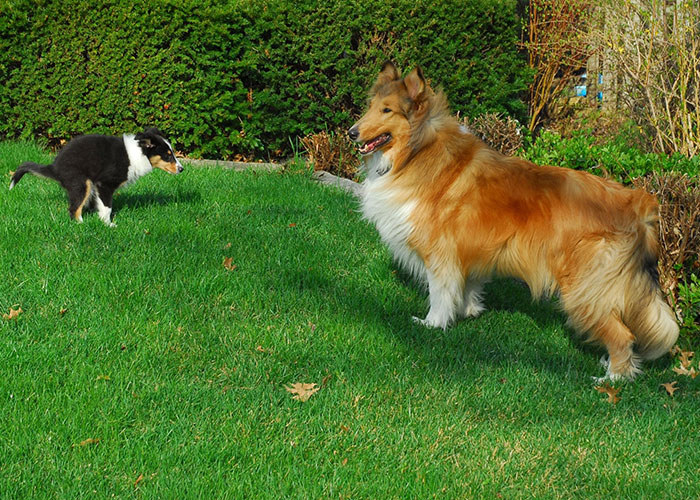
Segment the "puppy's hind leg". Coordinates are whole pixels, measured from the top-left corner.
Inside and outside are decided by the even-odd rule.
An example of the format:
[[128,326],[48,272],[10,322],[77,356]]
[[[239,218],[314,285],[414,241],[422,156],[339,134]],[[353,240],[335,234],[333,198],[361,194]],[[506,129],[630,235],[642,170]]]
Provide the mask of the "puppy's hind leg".
[[454,320],[457,310],[463,304],[464,283],[460,273],[456,270],[449,271],[441,270],[438,274],[429,270],[427,271],[429,293],[430,309],[425,319],[421,319],[414,317],[414,321],[429,327],[440,328],[444,329]]
[[92,195],[93,183],[88,179],[83,180],[76,180],[66,187],[69,199],[69,212],[71,217],[79,222],[83,222],[82,215],[83,208]]

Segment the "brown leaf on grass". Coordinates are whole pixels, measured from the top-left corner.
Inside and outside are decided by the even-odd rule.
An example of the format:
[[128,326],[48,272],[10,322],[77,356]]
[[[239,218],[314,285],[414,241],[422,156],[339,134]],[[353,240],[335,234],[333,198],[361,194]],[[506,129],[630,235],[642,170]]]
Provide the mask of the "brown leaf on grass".
[[681,351],[680,347],[676,344],[670,349],[670,353],[672,357],[675,357],[678,353],[682,352]]
[[101,381],[99,380],[110,381],[111,379],[112,378],[108,375],[98,375],[97,379],[95,380]]
[[680,351],[678,356],[682,366],[685,368],[688,368],[694,355],[694,351]]
[[67,308],[61,308],[59,312],[59,313],[61,316],[65,315],[68,310]]
[[679,389],[676,387],[677,381],[673,381],[673,382],[661,384],[660,385],[665,388],[666,392],[672,397],[674,396],[674,392]]
[[596,390],[601,393],[607,394],[609,403],[615,404],[621,399],[617,395],[620,389],[612,387],[607,383],[603,384],[605,385],[595,387]]
[[223,259],[223,267],[228,270],[231,271],[235,270],[237,267],[237,265],[235,265],[231,262],[233,261],[232,257],[228,257]]
[[684,366],[678,366],[680,367],[675,367],[671,370],[675,372],[675,373],[679,375],[688,376],[694,379],[700,374],[700,372],[696,371],[694,367],[692,367],[689,369]]
[[23,311],[20,306],[19,308],[15,310],[11,306],[9,314],[3,313],[3,319],[8,320],[17,319],[19,316]]
[[95,445],[99,443],[101,439],[97,438],[89,438],[84,440],[79,443],[79,446],[82,447],[89,445]]
[[297,224],[295,223],[290,223],[289,226],[291,228],[296,227]]
[[285,386],[286,390],[291,393],[294,394],[293,398],[302,402],[308,401],[311,396],[319,390],[316,383],[306,384],[308,383],[294,383],[291,387]]
[[137,487],[138,485],[144,478],[143,474],[140,474],[134,483],[134,487]]

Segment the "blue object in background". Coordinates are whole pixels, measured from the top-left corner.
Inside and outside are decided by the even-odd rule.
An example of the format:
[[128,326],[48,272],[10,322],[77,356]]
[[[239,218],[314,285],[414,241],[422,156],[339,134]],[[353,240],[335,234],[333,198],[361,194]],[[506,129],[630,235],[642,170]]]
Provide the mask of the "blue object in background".
[[586,97],[587,95],[587,89],[586,85],[579,85],[574,87],[575,95],[577,97]]

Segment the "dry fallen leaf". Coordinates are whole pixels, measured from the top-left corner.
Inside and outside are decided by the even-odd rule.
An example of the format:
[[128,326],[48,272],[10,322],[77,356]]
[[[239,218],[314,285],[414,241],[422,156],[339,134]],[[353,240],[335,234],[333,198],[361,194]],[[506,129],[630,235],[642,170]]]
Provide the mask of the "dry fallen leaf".
[[97,379],[95,380],[101,380],[110,381],[111,379],[112,378],[108,375],[98,375]]
[[617,395],[619,393],[619,389],[612,387],[607,383],[602,386],[594,387],[599,392],[604,393],[608,395],[608,403],[616,404],[620,399]]
[[289,226],[291,228],[296,227],[296,223],[290,223]]
[[89,438],[84,440],[79,443],[79,446],[82,447],[93,444],[97,444],[101,441],[100,440],[99,438]]
[[16,310],[10,307],[10,311],[9,314],[7,314],[3,313],[3,319],[8,320],[17,319],[18,317],[23,311],[19,306]]
[[228,270],[231,271],[235,270],[238,267],[232,263],[232,257],[228,257],[223,259],[223,267]]
[[137,487],[138,485],[144,478],[143,474],[140,474],[134,483],[134,487]]
[[670,395],[669,396],[673,397],[675,391],[679,389],[676,387],[677,381],[673,381],[673,382],[661,384],[660,385],[665,388],[666,392]]
[[688,368],[694,355],[694,351],[680,351],[679,354],[679,359],[681,363],[681,364],[684,368]]
[[59,313],[61,316],[65,315],[65,313],[69,310],[66,308],[61,308],[59,312]]
[[286,390],[291,393],[294,394],[293,398],[302,402],[306,402],[311,396],[319,390],[316,383],[307,384],[305,383],[296,383],[289,387],[285,386]]

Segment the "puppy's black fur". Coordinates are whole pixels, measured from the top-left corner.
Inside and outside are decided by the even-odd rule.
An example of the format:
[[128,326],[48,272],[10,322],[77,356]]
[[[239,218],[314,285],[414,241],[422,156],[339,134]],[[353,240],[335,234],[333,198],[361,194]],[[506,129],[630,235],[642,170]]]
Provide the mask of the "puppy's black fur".
[[175,156],[172,146],[157,128],[148,128],[135,135],[125,135],[121,137],[98,135],[87,135],[78,137],[69,142],[58,154],[52,164],[48,165],[27,162],[19,166],[12,177],[10,189],[14,187],[27,172],[53,179],[59,182],[67,192],[69,200],[69,212],[71,217],[82,223],[82,210],[87,203],[93,200],[104,223],[112,225],[110,221],[113,193],[120,187],[148,173],[155,167],[173,174],[182,173],[183,167]]

